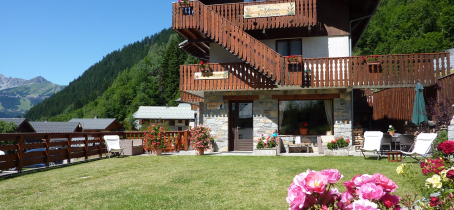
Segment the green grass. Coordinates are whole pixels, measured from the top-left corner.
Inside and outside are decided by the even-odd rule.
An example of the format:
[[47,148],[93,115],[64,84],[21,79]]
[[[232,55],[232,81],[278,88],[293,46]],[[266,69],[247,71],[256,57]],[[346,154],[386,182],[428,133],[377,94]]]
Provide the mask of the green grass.
[[[394,181],[399,187],[396,193],[402,196],[409,192],[413,192],[417,190],[408,183],[406,179],[396,174],[395,170],[399,163],[391,163],[384,159],[378,161],[374,158],[367,159],[355,157],[272,157],[238,156],[138,156],[134,157],[105,159],[22,175],[0,181],[0,209],[7,209],[187,209],[287,209],[286,197],[288,188],[294,176],[308,169],[319,170],[330,168],[337,168],[344,176],[339,183],[350,180],[354,175],[366,173],[370,174],[381,173]],[[344,187],[339,184],[340,191],[345,191]]]

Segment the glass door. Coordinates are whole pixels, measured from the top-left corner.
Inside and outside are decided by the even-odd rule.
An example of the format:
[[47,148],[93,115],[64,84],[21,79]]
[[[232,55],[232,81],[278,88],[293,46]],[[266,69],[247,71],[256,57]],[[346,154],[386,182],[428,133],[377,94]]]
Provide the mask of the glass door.
[[229,104],[229,151],[253,151],[253,101],[230,101]]

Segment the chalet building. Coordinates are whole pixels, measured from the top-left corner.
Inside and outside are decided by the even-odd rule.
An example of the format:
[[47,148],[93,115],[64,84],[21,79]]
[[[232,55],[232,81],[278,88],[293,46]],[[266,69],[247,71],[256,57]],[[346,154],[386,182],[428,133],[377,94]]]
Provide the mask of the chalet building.
[[144,125],[149,125],[155,123],[162,123],[168,120],[171,131],[178,131],[187,130],[190,126],[194,127],[196,125],[195,121],[196,121],[197,112],[192,109],[193,105],[185,103],[180,103],[178,107],[156,106],[140,106],[137,112],[134,113],[133,116],[136,120],[137,127],[135,128],[140,129]]
[[24,133],[35,132],[35,130],[34,129],[26,119],[27,118],[0,118],[0,121],[4,121],[8,123],[11,122],[13,122],[17,127],[16,132],[19,133]]
[[180,65],[180,81],[181,101],[199,106],[199,123],[209,126],[215,139],[215,151],[253,151],[254,143],[262,134],[269,135],[276,129],[285,141],[292,141],[295,136],[301,135],[300,124],[307,124],[308,133],[303,136],[315,143],[317,136],[331,132],[334,136],[352,139],[353,115],[353,90],[372,88],[407,88],[414,87],[419,79],[424,87],[432,86],[442,77],[446,76],[450,64],[448,52],[424,54],[352,56],[352,51],[379,5],[381,0],[276,0],[272,1],[203,0],[191,1],[187,4],[173,3],[172,29],[187,39],[179,46],[208,65]]
[[81,124],[83,129],[83,132],[102,132],[119,131],[123,131],[125,130],[122,124],[119,122],[114,118],[101,118],[95,117],[94,119],[80,118],[74,118],[69,121],[70,122],[76,122]]
[[37,133],[67,133],[82,132],[83,130],[81,124],[77,122],[30,122],[31,125]]

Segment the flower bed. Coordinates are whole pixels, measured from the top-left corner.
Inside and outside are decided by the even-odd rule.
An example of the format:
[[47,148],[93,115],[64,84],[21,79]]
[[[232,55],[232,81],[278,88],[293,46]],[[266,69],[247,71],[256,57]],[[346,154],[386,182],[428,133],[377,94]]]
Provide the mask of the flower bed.
[[280,152],[278,146],[279,148],[279,145],[278,138],[273,135],[272,136],[268,136],[265,140],[265,137],[262,133],[262,136],[258,138],[256,148],[254,151],[254,155],[261,156],[274,156],[279,155]]
[[308,169],[307,171],[295,176],[288,190],[288,195],[287,200],[292,210],[307,209],[321,209],[325,210],[332,209],[345,209],[349,210],[358,209],[376,210],[379,209],[386,210],[390,209],[395,210],[400,209],[399,201],[400,197],[392,194],[398,187],[394,182],[383,175],[378,173],[373,175],[364,174],[355,176],[351,181],[347,181],[342,184],[348,189],[342,193],[334,186],[343,176],[337,169],[326,169],[319,172]]

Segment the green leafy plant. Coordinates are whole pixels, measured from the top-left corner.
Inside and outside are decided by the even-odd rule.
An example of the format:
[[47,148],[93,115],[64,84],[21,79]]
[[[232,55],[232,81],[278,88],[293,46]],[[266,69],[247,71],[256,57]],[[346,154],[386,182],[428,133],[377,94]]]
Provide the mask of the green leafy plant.
[[194,128],[190,130],[191,134],[190,141],[191,145],[194,149],[201,148],[209,148],[211,147],[213,142],[214,142],[214,138],[212,137],[210,133],[211,129],[202,125],[195,127]]
[[389,125],[388,133],[389,132],[394,132],[397,130],[391,125]]
[[269,148],[273,148],[277,146],[278,145],[277,140],[279,140],[275,137],[268,136],[265,141],[265,137],[262,133],[262,136],[258,138],[257,144],[256,147],[258,149]]
[[144,133],[143,142],[143,148],[149,151],[153,151],[157,149],[157,148],[161,148],[162,149],[167,148],[167,145],[165,143],[165,137],[166,139],[164,128],[159,124],[153,124],[152,126],[148,127],[148,130]]
[[349,146],[349,141],[348,137],[346,141],[343,137],[336,139],[328,143],[327,146],[328,149],[335,149]]

